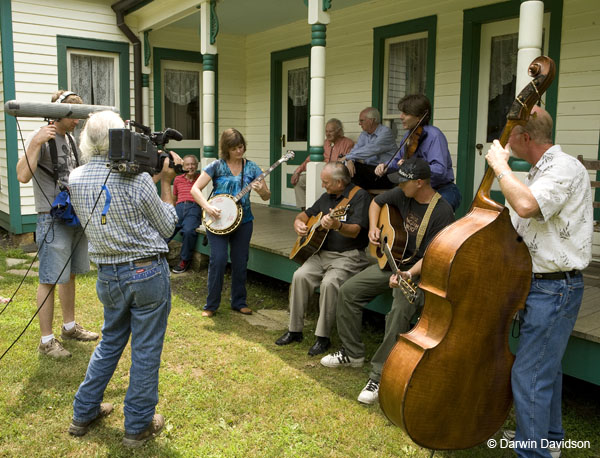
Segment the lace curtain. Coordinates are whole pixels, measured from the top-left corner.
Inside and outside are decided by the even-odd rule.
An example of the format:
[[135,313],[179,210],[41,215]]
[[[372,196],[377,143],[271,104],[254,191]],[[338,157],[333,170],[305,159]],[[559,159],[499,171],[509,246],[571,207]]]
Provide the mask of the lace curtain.
[[427,62],[427,38],[418,39],[391,44],[389,48],[388,82],[387,97],[387,114],[399,114],[397,103],[404,96],[408,94],[425,94]]
[[505,85],[511,83],[516,74],[518,34],[510,34],[508,35],[493,37],[491,47],[491,58],[489,99],[491,100],[503,93]]
[[515,97],[516,81],[517,52],[518,38],[518,34],[510,34],[492,38],[491,49],[490,76],[488,107],[487,136],[486,141],[490,142],[500,137],[506,120],[506,116],[511,105]]
[[193,100],[198,98],[199,94],[199,73],[196,71],[190,71],[166,69],[164,75],[165,97],[171,102],[180,105],[189,105]]
[[308,89],[309,71],[308,66],[304,68],[296,69],[288,71],[288,96],[291,100],[294,107],[307,105],[308,97]]
[[114,58],[97,56],[74,54],[70,54],[71,66],[71,90],[79,95],[82,99],[84,104],[90,104],[115,106],[115,89]]

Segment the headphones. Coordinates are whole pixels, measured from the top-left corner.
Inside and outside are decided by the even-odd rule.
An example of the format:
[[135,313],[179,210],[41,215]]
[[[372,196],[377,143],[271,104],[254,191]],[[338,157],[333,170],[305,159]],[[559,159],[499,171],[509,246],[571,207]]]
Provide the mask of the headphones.
[[54,103],[61,103],[68,97],[72,95],[78,95],[74,92],[70,91],[64,91]]

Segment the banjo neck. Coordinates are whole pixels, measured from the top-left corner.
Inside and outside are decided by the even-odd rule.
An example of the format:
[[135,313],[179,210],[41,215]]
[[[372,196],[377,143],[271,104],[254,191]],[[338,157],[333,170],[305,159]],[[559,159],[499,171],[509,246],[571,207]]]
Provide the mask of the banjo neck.
[[268,175],[282,163],[288,160],[290,157],[283,156],[266,170],[262,172],[259,176],[250,183],[244,187],[241,191],[234,196],[233,199],[236,203],[240,201],[243,197],[251,191],[251,187],[253,183],[258,182],[265,179]]

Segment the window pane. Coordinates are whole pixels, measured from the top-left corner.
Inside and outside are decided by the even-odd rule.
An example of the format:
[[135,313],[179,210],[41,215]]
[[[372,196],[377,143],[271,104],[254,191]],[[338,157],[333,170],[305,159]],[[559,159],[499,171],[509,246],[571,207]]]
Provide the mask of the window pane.
[[487,142],[491,142],[495,139],[500,138],[503,129],[506,122],[506,116],[515,96],[517,56],[518,33],[493,37],[491,45],[491,55],[487,130]]
[[308,92],[309,70],[307,66],[303,68],[295,69],[288,72],[288,113],[287,135],[288,141],[307,141],[308,137]]
[[179,131],[183,136],[184,140],[200,140],[200,107],[199,88],[200,74],[196,71],[190,71],[169,69],[165,69],[164,74],[164,128],[170,127]]
[[[115,58],[92,55],[86,55],[70,53],[70,73],[71,77],[70,86],[71,90],[79,95],[82,99],[84,104],[115,106],[116,97],[115,90]],[[79,138],[80,133],[84,126],[84,122],[80,121],[74,133],[77,140]]]
[[389,50],[387,88],[387,98],[386,103],[388,115],[395,115],[399,114],[397,103],[404,96],[410,94],[425,94],[426,82],[427,58],[427,38],[411,40],[389,44]]

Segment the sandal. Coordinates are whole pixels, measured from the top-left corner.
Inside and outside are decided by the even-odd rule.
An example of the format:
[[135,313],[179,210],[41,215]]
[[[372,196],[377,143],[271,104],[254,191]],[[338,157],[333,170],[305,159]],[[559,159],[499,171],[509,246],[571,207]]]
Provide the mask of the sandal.
[[235,310],[242,314],[247,315],[252,315],[252,313],[253,313],[251,309],[247,307],[244,307],[240,309]]

